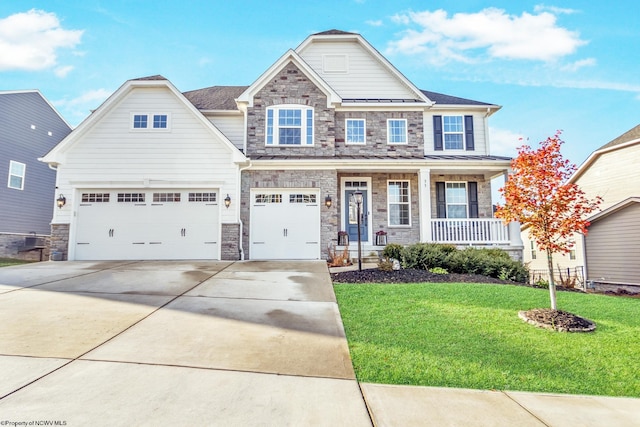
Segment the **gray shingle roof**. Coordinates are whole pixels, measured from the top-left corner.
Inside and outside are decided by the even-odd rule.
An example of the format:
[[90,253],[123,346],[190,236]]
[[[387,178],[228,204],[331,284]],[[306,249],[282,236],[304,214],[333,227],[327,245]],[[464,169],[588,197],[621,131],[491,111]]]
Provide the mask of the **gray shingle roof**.
[[166,78],[161,75],[155,75],[151,76],[143,77],[133,79],[131,80],[138,81],[144,81],[163,80],[167,80]]
[[214,86],[206,88],[185,92],[183,94],[194,106],[200,110],[238,110],[235,99],[246,90],[249,86]]
[[350,32],[346,32],[341,30],[333,29],[313,34],[314,36],[317,35],[359,35],[356,33]]
[[440,93],[423,90],[421,90],[422,93],[437,104],[458,105],[487,105],[485,106],[496,105],[493,104],[477,101],[466,99]]
[[599,148],[597,151],[608,148],[628,142],[633,140],[640,139],[640,124],[625,133]]

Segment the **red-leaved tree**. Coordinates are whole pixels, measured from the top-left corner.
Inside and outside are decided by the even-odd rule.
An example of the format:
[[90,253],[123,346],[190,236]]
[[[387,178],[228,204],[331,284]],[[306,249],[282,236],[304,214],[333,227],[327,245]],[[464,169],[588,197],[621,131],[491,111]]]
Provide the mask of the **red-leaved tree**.
[[560,137],[561,132],[557,131],[555,135],[541,142],[537,151],[526,145],[518,148],[518,155],[511,163],[512,172],[500,191],[504,197],[504,205],[497,205],[496,217],[502,218],[504,222],[519,221],[522,226],[528,226],[529,235],[541,250],[546,252],[550,279],[549,286],[552,309],[557,309],[555,284],[553,278],[553,253],[568,253],[574,245],[570,238],[575,233],[586,234],[589,223],[585,218],[597,209],[602,201],[600,197],[588,199],[584,193],[576,184],[568,181],[577,167],[563,158],[560,152],[562,141]]

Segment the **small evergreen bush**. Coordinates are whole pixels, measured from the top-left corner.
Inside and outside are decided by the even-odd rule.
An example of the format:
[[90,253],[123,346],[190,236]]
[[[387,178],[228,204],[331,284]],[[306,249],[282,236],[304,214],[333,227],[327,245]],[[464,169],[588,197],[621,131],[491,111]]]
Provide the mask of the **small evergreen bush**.
[[382,252],[382,257],[384,258],[395,259],[401,262],[402,260],[402,254],[404,249],[403,245],[395,243],[390,243],[385,246]]

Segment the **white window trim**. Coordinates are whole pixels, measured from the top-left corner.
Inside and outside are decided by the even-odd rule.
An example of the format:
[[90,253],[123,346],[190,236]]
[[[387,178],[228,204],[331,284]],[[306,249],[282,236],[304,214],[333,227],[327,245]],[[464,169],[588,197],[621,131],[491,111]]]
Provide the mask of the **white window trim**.
[[[391,119],[387,119],[387,144],[390,145],[407,145],[408,143],[408,126],[407,119],[403,119],[393,118]],[[404,142],[391,142],[390,140],[391,136],[390,127],[390,122],[393,121],[400,121],[404,122]]]
[[[314,136],[315,132],[315,112],[313,107],[299,104],[281,104],[267,107],[265,114],[265,146],[296,147],[313,147],[315,144],[315,140]],[[278,131],[280,128],[278,124],[280,110],[301,110],[301,144],[279,144],[279,135]],[[267,130],[268,126],[268,117],[269,111],[273,111],[272,143],[268,143],[268,134]],[[311,143],[307,144],[307,127],[308,129],[307,118],[308,111],[311,111],[312,116],[311,135]]]
[[[131,112],[130,117],[130,131],[135,132],[169,132],[171,129],[171,113],[167,112]],[[153,120],[155,115],[165,115],[167,118],[167,128],[153,128]],[[135,116],[147,116],[147,128],[134,128],[134,120]]]
[[[387,223],[389,228],[411,228],[412,221],[411,212],[411,202],[412,204],[411,195],[411,184],[410,180],[396,179],[387,180]],[[389,192],[391,183],[400,183],[405,181],[407,184],[407,190],[408,202],[397,202],[391,203],[390,196]],[[408,205],[408,214],[409,224],[396,224],[398,225],[391,224],[391,210],[390,208],[392,204],[395,205]]]
[[[469,198],[468,187],[467,182],[463,181],[445,181],[445,211],[447,215],[447,219],[453,219],[451,220],[460,219],[469,219]],[[450,203],[447,196],[447,190],[448,184],[460,184],[464,185],[465,191],[465,204],[464,202],[465,210],[465,218],[453,218],[449,216],[449,212],[448,208],[450,205],[461,206],[461,203]]]
[[[458,152],[465,151],[466,142],[465,121],[464,115],[444,115],[441,117],[442,123],[441,122],[442,130],[442,143],[443,151],[454,151]],[[460,117],[461,119],[462,128],[461,132],[449,132],[445,131],[445,117]],[[461,134],[462,138],[462,144],[461,148],[447,148],[446,143],[446,134]]]
[[[346,118],[345,121],[345,144],[348,145],[366,145],[366,119],[362,118]],[[364,138],[362,142],[349,142],[347,136],[348,122],[351,121],[362,121],[363,123],[363,138]]]
[[[11,160],[10,160],[8,177],[7,186],[8,188],[18,190],[24,190],[25,179],[26,173],[26,164],[24,163],[19,162]],[[11,179],[13,176],[22,178],[21,179],[21,185],[19,188],[11,185]],[[22,175],[19,175],[12,173],[13,165],[21,165],[22,167]]]

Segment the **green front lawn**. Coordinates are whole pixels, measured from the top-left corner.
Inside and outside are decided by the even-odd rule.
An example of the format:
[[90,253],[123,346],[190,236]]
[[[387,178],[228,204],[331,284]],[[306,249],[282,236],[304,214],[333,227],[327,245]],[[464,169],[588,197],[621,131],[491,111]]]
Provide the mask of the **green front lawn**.
[[522,321],[517,315],[520,310],[549,307],[548,290],[518,286],[479,284],[427,284],[336,284],[335,289],[358,381],[377,383],[581,394],[640,397],[640,299],[565,292],[558,292],[558,308],[595,321],[598,329],[591,333],[561,333],[535,327]]
[[0,258],[0,267],[10,266],[12,265],[16,265],[33,262],[34,261],[28,261],[16,259],[6,258]]

